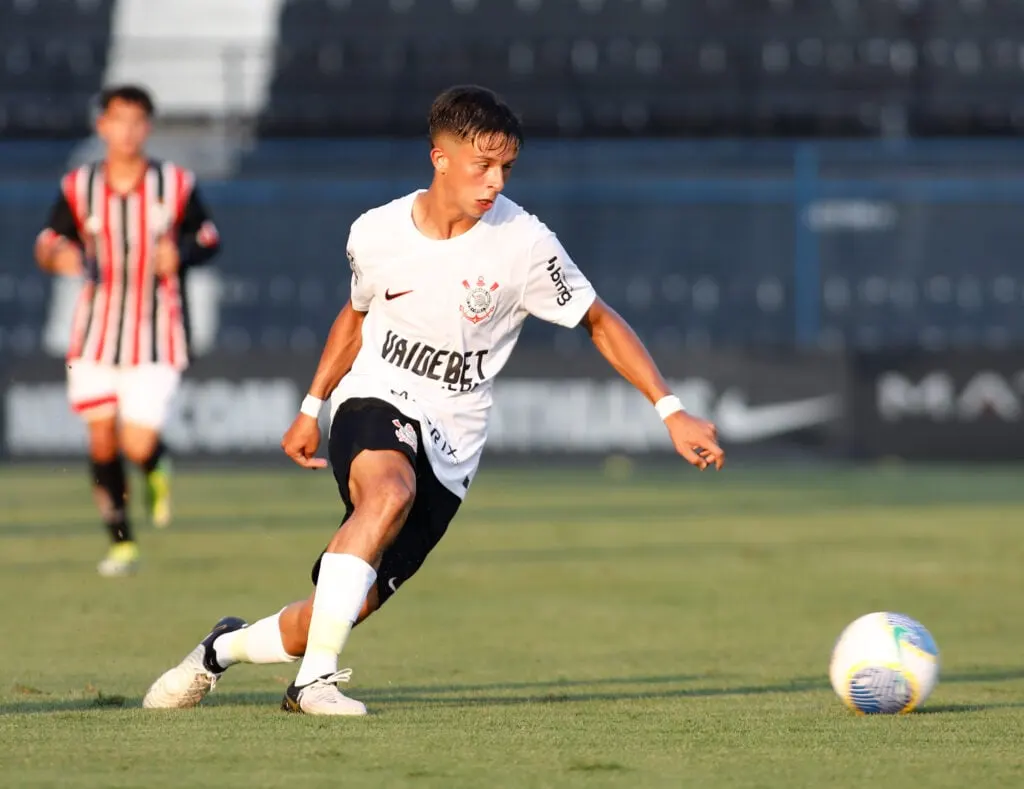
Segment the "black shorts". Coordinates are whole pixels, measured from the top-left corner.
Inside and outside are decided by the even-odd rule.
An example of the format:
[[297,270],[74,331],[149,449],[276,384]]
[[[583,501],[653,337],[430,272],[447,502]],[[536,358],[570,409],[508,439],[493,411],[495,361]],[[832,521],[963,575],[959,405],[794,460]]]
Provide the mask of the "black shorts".
[[[357,398],[344,401],[334,415],[329,436],[328,456],[346,512],[342,525],[354,512],[349,490],[349,472],[352,461],[362,450],[393,450],[401,452],[408,458],[416,473],[416,493],[413,505],[404,525],[394,541],[383,554],[376,581],[379,603],[383,604],[403,583],[413,576],[443,536],[461,503],[461,499],[438,481],[423,451],[420,426],[389,403],[375,398]],[[312,582],[316,585],[322,553],[312,568]]]

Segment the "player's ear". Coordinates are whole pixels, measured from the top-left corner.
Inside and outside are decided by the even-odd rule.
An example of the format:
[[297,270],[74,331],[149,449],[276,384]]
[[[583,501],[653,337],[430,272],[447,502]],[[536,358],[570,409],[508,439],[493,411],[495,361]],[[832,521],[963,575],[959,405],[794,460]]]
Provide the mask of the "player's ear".
[[431,151],[431,160],[435,170],[441,174],[445,174],[449,165],[449,161],[445,152],[439,147],[434,147]]

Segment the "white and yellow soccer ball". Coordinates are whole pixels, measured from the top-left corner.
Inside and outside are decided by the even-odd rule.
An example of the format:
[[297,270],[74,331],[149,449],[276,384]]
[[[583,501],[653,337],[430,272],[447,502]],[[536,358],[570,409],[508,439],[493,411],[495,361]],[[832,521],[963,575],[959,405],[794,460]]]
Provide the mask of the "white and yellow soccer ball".
[[922,705],[933,691],[939,676],[939,652],[933,637],[921,623],[903,614],[888,612],[875,612],[856,619],[843,630],[833,649],[830,665],[830,681],[837,695],[848,707],[861,714],[896,714],[909,712]]

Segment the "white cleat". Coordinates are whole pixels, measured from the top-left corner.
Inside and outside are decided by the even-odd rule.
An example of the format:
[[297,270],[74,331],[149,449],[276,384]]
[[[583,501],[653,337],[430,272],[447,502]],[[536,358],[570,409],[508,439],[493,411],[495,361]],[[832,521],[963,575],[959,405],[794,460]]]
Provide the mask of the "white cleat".
[[222,634],[234,631],[246,626],[245,621],[235,617],[225,617],[219,621],[212,631],[176,666],[167,671],[152,684],[143,699],[142,706],[148,709],[177,709],[190,708],[199,704],[214,687],[225,670],[216,664],[213,643]]
[[294,682],[287,688],[282,703],[282,709],[289,712],[326,716],[363,716],[368,713],[364,703],[348,697],[338,690],[336,683],[350,681],[352,669],[344,669],[332,674],[324,675],[301,687],[297,687]]
[[151,686],[143,699],[143,707],[151,709],[189,708],[198,705],[202,700],[215,686],[219,675],[207,670],[203,664],[204,649],[201,644],[195,648],[180,664],[161,675]]

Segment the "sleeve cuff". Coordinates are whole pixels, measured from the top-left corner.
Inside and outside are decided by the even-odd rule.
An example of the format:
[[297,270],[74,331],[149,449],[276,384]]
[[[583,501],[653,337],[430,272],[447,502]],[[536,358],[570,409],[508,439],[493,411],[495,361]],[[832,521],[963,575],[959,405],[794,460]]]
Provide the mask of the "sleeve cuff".
[[579,294],[580,298],[577,301],[576,294],[559,323],[568,328],[573,328],[577,327],[596,300],[597,296],[595,289],[591,287],[585,293]]

